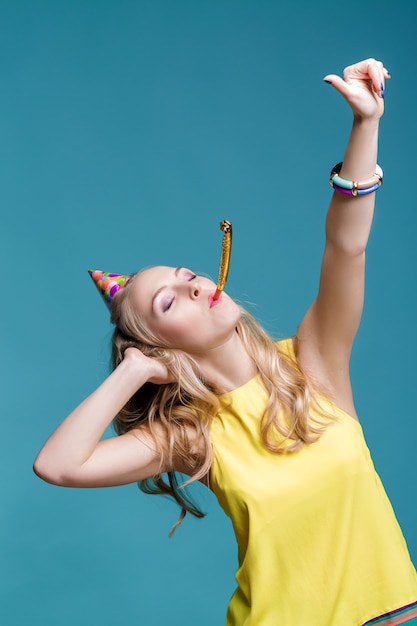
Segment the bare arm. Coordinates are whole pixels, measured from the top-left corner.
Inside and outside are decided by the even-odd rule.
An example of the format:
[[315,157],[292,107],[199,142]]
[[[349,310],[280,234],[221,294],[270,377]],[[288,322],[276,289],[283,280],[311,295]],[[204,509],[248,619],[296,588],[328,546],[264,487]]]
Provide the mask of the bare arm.
[[[375,193],[358,197],[348,196],[338,192],[334,192],[329,208],[326,221],[326,241],[322,264],[318,295],[303,320],[297,333],[297,348],[300,362],[345,410],[355,415],[349,376],[349,361],[353,342],[362,314],[364,291],[365,251],[370,231],[375,201]],[[344,80],[334,75],[327,77],[338,91],[345,97],[353,112],[353,124],[340,175],[345,179],[361,181],[368,180],[375,174],[377,154],[379,120],[383,113],[384,105],[382,89],[389,75],[380,62],[370,59],[344,69]]]
[[118,485],[137,481],[152,476],[159,468],[159,458],[153,447],[151,437],[142,431],[132,431],[122,436],[101,440],[102,435],[115,416],[137,390],[147,381],[164,384],[170,381],[166,368],[157,361],[146,357],[134,348],[129,348],[125,354],[125,358],[109,377],[64,420],[49,438],[39,453],[34,464],[34,472],[45,481],[64,486],[79,487],[98,487]]

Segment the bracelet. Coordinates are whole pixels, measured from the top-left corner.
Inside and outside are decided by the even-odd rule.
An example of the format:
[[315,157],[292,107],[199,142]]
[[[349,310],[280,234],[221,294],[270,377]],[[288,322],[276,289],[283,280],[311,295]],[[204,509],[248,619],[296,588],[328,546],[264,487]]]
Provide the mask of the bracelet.
[[343,178],[339,176],[343,162],[341,162],[334,166],[331,172],[329,181],[334,190],[349,195],[356,196],[365,195],[374,192],[382,185],[383,179],[383,172],[381,167],[377,163],[376,167],[376,171],[372,179],[363,182],[351,181]]
[[370,193],[374,192],[380,187],[381,183],[377,183],[370,187],[363,189],[349,189],[343,188],[333,183],[332,182],[332,186],[335,191],[356,197],[357,196],[366,195]]

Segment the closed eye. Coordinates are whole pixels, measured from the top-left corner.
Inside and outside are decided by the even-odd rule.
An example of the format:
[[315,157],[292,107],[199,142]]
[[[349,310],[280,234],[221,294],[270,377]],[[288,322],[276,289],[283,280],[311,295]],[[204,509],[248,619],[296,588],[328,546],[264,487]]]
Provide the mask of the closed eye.
[[186,278],[186,280],[191,281],[195,279],[197,275],[195,273],[188,271],[187,271],[185,276]]
[[[161,308],[163,313],[164,313],[170,309],[176,297],[172,296],[166,296],[162,299],[161,304]],[[185,271],[184,276],[185,280],[190,281],[194,280],[197,276],[196,274],[190,271]]]
[[165,312],[169,310],[172,305],[174,298],[173,296],[168,296],[164,298],[163,297],[161,304],[162,311]]

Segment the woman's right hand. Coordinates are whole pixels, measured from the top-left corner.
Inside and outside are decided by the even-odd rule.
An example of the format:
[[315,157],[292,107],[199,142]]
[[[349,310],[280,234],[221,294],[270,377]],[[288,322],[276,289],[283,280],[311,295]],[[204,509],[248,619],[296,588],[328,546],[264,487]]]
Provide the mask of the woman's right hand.
[[138,367],[138,371],[147,373],[148,381],[155,384],[168,384],[174,381],[174,379],[164,364],[158,359],[145,356],[138,348],[132,347],[128,347],[125,351],[123,360],[130,363],[136,367]]

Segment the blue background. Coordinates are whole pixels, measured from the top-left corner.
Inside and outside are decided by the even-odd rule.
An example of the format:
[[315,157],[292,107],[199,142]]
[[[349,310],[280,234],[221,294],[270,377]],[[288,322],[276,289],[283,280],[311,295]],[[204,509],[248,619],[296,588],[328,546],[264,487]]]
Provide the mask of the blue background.
[[342,158],[352,118],[346,103],[321,77],[369,55],[383,60],[394,77],[387,86],[386,113],[382,124],[379,160],[386,174],[369,246],[366,309],[353,354],[352,375],[357,407],[375,462],[396,511],[415,563],[417,559],[416,506],[416,230],[416,103],[417,13],[414,2],[354,1],[339,7],[332,2],[212,1],[0,1],[1,160],[0,164],[2,301],[1,358],[2,401],[0,548],[0,620],[7,626],[211,625],[222,624],[228,599],[233,590],[236,551],[229,522],[205,488],[196,485],[193,493],[209,515],[202,521],[187,518],[172,540],[166,537],[178,514],[174,503],[140,494],[135,485],[101,490],[70,490],[46,485],[31,472],[32,460],[52,429],[107,375],[111,329],[107,314],[85,270],[90,267],[126,274],[149,264],[185,265],[216,278],[221,244],[219,221],[228,217],[234,224],[234,247],[227,291],[244,302],[276,337],[292,335],[317,289],[325,213],[331,193],[327,180],[330,167]]

